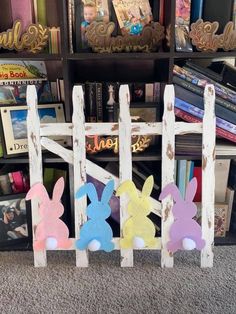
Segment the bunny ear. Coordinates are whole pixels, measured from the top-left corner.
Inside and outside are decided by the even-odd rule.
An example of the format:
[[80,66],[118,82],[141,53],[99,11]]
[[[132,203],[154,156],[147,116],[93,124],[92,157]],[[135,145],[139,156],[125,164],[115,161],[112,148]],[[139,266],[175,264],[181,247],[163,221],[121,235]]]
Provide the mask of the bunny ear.
[[150,196],[151,193],[153,188],[154,183],[154,179],[152,175],[148,177],[145,182],[142,189],[142,195],[144,196],[148,196],[146,197]]
[[64,190],[64,178],[62,177],[60,178],[59,178],[55,184],[53,191],[53,194],[52,199],[55,201],[60,201],[61,198]]
[[132,180],[125,180],[118,188],[116,194],[116,196],[119,196],[124,193],[130,194],[129,195],[131,199],[136,199],[140,196],[138,196],[138,192],[136,187]]
[[95,188],[94,184],[90,183],[86,183],[88,184],[83,185],[77,192],[75,197],[78,198],[80,198],[87,194],[91,202],[97,202],[98,200],[97,192]]
[[185,199],[186,201],[190,201],[191,202],[193,200],[196,193],[197,187],[197,180],[195,176],[187,185]]
[[104,203],[108,203],[113,193],[114,187],[114,180],[110,180],[105,187],[102,194],[101,201]]
[[166,185],[163,189],[159,197],[159,200],[163,200],[166,196],[171,195],[175,201],[176,202],[178,202],[183,199],[182,198],[179,190],[175,184],[173,183],[169,183],[171,184]]
[[42,183],[35,183],[30,189],[26,195],[25,199],[28,200],[34,199],[35,198],[39,198],[41,203],[42,203],[49,199],[49,197],[46,189]]

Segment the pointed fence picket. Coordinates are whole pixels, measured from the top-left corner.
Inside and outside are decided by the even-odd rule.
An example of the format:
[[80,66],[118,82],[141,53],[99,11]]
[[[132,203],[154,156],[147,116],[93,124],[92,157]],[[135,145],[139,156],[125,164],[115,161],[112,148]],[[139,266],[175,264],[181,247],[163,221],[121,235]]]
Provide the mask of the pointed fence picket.
[[[212,250],[214,239],[214,179],[215,139],[214,86],[208,85],[205,90],[205,112],[203,123],[194,123],[176,122],[174,114],[174,89],[172,85],[166,85],[164,96],[164,113],[162,122],[144,123],[146,122],[132,123],[129,112],[129,87],[125,85],[120,88],[119,98],[120,102],[120,115],[118,123],[85,123],[84,114],[84,99],[82,86],[75,86],[73,90],[73,112],[72,123],[40,124],[37,108],[37,98],[35,87],[31,86],[27,87],[27,99],[28,109],[27,126],[28,134],[31,186],[37,182],[42,182],[42,153],[41,146],[61,157],[66,162],[73,165],[74,193],[86,182],[86,173],[105,184],[112,178],[115,182],[115,189],[124,181],[132,178],[132,168],[131,135],[162,135],[162,187],[174,181],[175,136],[190,133],[203,133],[203,150],[202,154],[203,174],[202,225],[203,237],[206,242],[206,246],[201,253],[201,267],[213,267],[213,254]],[[110,135],[119,137],[119,152],[120,174],[118,178],[92,162],[86,159],[86,151],[85,144],[87,135]],[[165,247],[169,239],[169,232],[173,219],[171,208],[173,203],[171,197],[167,197],[161,203],[152,198],[153,212],[162,218],[162,236],[159,240],[156,249],[161,250],[161,267],[173,267],[174,257]],[[87,219],[86,214],[86,198],[74,199],[75,221],[75,231],[76,239],[79,239],[80,228]],[[121,267],[133,266],[133,249],[120,249],[119,238],[114,238],[115,248],[121,250]],[[75,243],[73,238],[73,245],[68,249],[76,251],[76,266],[85,267],[89,266],[88,252],[76,250]],[[72,150],[63,147],[48,137],[53,135],[68,136],[73,136],[73,146]],[[46,266],[47,260],[46,251],[34,252],[34,260],[35,266]],[[126,210],[127,196],[122,195],[120,199],[121,203],[120,210],[121,226],[128,217]],[[32,201],[32,222],[33,232],[40,219],[37,202]]]

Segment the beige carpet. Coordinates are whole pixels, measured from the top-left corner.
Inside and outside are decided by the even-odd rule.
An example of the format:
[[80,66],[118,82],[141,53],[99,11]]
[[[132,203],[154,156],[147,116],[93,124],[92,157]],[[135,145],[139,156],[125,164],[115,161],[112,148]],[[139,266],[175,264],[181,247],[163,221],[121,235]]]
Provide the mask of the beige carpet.
[[115,252],[111,254],[92,253],[91,258],[91,266],[87,269],[77,269],[75,265],[74,252],[50,252],[48,260],[48,268],[34,269],[33,264],[33,257],[31,252],[10,252],[0,253],[0,313],[85,313],[124,313],[129,314],[138,313],[156,313],[167,314],[181,313],[188,314],[193,313],[236,314],[236,247],[215,247],[215,264],[213,269],[200,269],[199,264],[199,253],[186,253],[177,254],[174,269],[160,269],[160,252],[135,252],[135,268],[123,269],[119,268],[119,253]]

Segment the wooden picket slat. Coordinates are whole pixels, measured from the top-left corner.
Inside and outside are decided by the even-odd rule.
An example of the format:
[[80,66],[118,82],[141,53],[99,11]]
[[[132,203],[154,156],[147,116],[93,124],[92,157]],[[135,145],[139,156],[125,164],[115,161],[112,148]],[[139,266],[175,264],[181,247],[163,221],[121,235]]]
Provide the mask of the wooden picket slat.
[[[85,135],[85,128],[84,105],[84,99],[82,86],[75,86],[73,89],[73,93],[72,97],[73,103],[73,113],[72,117],[73,131],[73,153],[74,175],[74,196],[79,188],[86,183],[86,158]],[[86,210],[87,206],[87,197],[82,197],[84,198],[78,199],[74,198],[75,234],[78,240],[80,236],[80,230],[83,225],[87,220]],[[76,250],[76,267],[88,267],[88,254],[87,250]]]
[[205,248],[201,251],[201,267],[213,267],[213,256],[214,234],[214,216],[215,194],[215,136],[216,128],[215,105],[215,91],[213,85],[206,85],[204,93],[204,108],[203,127],[202,150],[202,217],[202,235],[206,242]]
[[[120,180],[120,184],[127,180],[132,180],[132,164],[131,141],[131,120],[129,108],[130,100],[129,88],[128,85],[123,85],[120,87],[119,96],[120,111],[119,120],[119,161],[120,161],[119,165],[120,175],[119,173]],[[123,238],[123,234],[122,229],[124,223],[129,217],[127,210],[127,205],[129,201],[129,197],[125,194],[120,196],[120,222],[121,238]],[[121,267],[133,267],[133,249],[122,249],[122,247],[120,251],[121,255]]]
[[[173,85],[166,85],[164,96],[164,111],[162,123],[163,128],[162,131],[162,188],[168,184],[174,181],[174,175],[175,153],[175,125],[174,102],[174,89]],[[167,250],[166,246],[169,239],[169,231],[172,224],[174,220],[171,208],[172,210],[173,201],[171,196],[167,196],[162,202],[162,235],[161,266],[164,267],[173,267],[173,257],[171,253]]]
[[[29,162],[30,186],[32,187],[35,183],[43,182],[42,161],[42,151],[40,141],[40,132],[39,134],[40,126],[40,122],[37,108],[38,104],[37,99],[37,94],[35,86],[27,86],[27,102],[28,106],[27,121],[27,136],[28,140]],[[32,220],[32,227],[33,241],[35,237],[34,231],[41,219],[39,212],[39,205],[37,199],[33,199],[31,202]],[[46,249],[41,251],[34,251],[34,263],[35,267],[45,267],[47,264]]]

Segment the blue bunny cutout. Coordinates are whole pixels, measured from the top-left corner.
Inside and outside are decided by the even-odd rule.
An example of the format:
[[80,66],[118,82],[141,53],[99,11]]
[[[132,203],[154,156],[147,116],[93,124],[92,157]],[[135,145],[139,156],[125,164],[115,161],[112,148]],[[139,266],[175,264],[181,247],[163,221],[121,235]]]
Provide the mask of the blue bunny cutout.
[[113,234],[112,230],[106,220],[111,214],[111,209],[109,205],[109,201],[113,193],[114,187],[114,180],[110,180],[104,188],[100,202],[98,199],[97,192],[94,185],[92,183],[88,183],[83,186],[78,190],[76,194],[76,198],[81,198],[87,194],[91,202],[86,209],[87,215],[89,219],[82,227],[80,233],[80,239],[76,241],[76,248],[81,250],[88,249],[92,251],[103,250],[106,252],[111,252],[114,248],[114,243],[112,242]]

